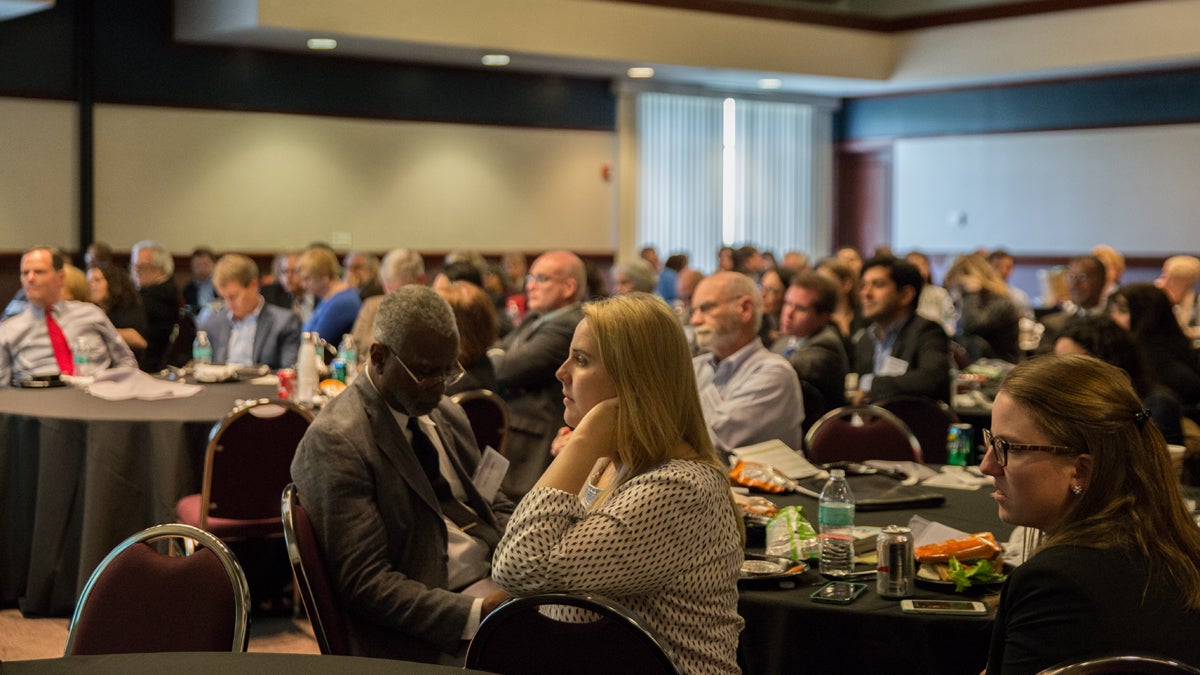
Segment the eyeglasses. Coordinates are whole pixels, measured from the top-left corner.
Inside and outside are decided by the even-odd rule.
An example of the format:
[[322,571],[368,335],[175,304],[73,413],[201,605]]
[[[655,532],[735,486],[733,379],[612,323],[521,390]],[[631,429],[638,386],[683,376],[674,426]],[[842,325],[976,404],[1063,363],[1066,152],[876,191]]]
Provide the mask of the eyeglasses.
[[533,283],[544,284],[556,280],[556,278],[550,275],[544,274],[528,274],[525,278],[527,284]]
[[1015,444],[993,436],[989,429],[984,429],[982,434],[985,448],[992,450],[998,464],[1002,467],[1007,466],[1010,451],[1025,452],[1046,452],[1051,454],[1074,455],[1083,454],[1079,451],[1065,446],[1030,444]]
[[1074,282],[1085,281],[1089,278],[1087,273],[1069,273],[1065,275],[1068,282]]
[[439,386],[447,387],[457,382],[465,375],[465,371],[461,365],[457,360],[448,372],[438,375],[433,375],[421,377],[417,377],[412,371],[399,357],[396,353],[390,349],[392,357],[396,360],[415,383],[421,388],[429,390]]

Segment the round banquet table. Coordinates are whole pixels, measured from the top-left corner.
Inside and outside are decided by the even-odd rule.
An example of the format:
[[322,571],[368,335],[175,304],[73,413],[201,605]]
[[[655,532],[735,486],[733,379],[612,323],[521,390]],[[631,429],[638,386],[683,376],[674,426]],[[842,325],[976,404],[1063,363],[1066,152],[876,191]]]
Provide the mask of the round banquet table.
[[204,652],[198,653],[173,652],[82,656],[0,663],[0,675],[71,675],[82,672],[98,675],[131,675],[169,673],[177,675],[205,675],[216,672],[226,675],[302,675],[332,673],[344,673],[348,675],[437,675],[483,673],[452,666],[360,657],[302,654],[266,653]]
[[154,524],[174,521],[174,505],[181,496],[199,491],[207,437],[214,423],[222,419],[239,400],[274,396],[275,386],[232,383],[210,384],[194,396],[179,399],[107,401],[72,387],[44,389],[7,389],[0,391],[0,606],[16,604],[29,616],[70,616],[77,596],[94,568],[111,549],[129,535]]
[[[876,593],[874,576],[858,580],[868,583],[868,590],[850,605],[816,604],[808,597],[827,581],[811,569],[800,576],[794,589],[742,590],[739,594],[739,610],[746,622],[738,650],[745,674],[795,672],[828,673],[836,672],[863,673],[978,674],[985,666],[995,608],[989,606],[987,616],[912,615],[901,612],[899,600],[882,598]],[[1009,537],[1012,527],[999,521],[991,487],[982,487],[974,491],[924,488],[946,496],[944,505],[927,508],[857,512],[855,522],[859,525],[885,526],[892,524],[906,525],[913,513],[968,532],[992,531],[1000,542]],[[803,495],[767,496],[779,505],[802,505],[810,523],[816,519],[817,500]],[[974,594],[966,596],[918,585],[914,598],[982,600],[985,596]]]

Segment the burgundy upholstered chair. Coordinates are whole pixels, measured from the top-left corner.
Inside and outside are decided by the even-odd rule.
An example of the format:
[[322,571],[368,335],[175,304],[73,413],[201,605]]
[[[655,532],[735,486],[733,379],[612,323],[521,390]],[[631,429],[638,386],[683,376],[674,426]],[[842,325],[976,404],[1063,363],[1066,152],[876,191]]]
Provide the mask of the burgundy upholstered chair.
[[450,397],[453,402],[462,406],[468,417],[475,439],[480,450],[490,446],[500,454],[504,454],[509,422],[507,404],[500,396],[487,389],[478,389],[461,392]]
[[924,463],[945,464],[948,460],[947,438],[950,425],[959,422],[957,414],[944,402],[917,396],[896,396],[877,401],[876,405],[894,414],[907,425],[920,444]]
[[[507,675],[556,675],[563,672],[578,675],[609,675],[623,673],[677,675],[682,673],[671,648],[632,611],[604,597],[583,593],[547,593],[508,600],[499,606],[482,621],[467,650],[466,667]],[[559,621],[539,611],[547,606],[561,606],[584,609],[596,615],[596,620],[589,622]]]
[[[187,651],[245,651],[248,636],[249,598],[248,584],[237,560],[221,540],[204,531],[184,524],[173,523],[154,526],[127,538],[107,555],[90,577],[78,601],[70,625],[65,654],[72,655]],[[158,552],[151,543],[185,539],[201,546],[188,556],[169,556]]]
[[226,541],[283,536],[279,520],[279,494],[291,481],[290,466],[297,447],[314,416],[310,410],[286,400],[259,399],[241,404],[213,427],[207,447],[201,493],[185,496],[175,505],[178,521],[209,531]]
[[882,408],[872,405],[849,405],[830,411],[812,425],[806,437],[806,453],[809,460],[815,463],[825,463],[841,461],[864,461],[874,459],[923,462],[920,443],[905,424],[893,414]]
[[283,492],[281,508],[283,524],[283,534],[292,568],[293,576],[322,654],[333,655],[351,655],[347,623],[332,583],[321,548],[316,539],[311,520],[301,504],[294,484],[289,484]]

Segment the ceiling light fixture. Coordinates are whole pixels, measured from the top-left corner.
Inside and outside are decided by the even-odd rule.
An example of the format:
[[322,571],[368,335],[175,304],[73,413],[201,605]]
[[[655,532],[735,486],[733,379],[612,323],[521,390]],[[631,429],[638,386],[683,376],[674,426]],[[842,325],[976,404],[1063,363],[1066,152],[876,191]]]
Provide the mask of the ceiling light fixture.
[[485,66],[507,66],[510,62],[510,57],[505,54],[486,54],[481,59],[482,64]]
[[337,46],[337,40],[330,38],[311,38],[307,40],[307,47],[312,50],[334,50]]
[[777,78],[762,78],[757,81],[757,85],[759,89],[768,90],[777,90],[782,88],[783,84],[782,80]]
[[654,77],[655,72],[652,67],[632,67],[627,70],[627,76],[631,78],[642,79],[650,78]]

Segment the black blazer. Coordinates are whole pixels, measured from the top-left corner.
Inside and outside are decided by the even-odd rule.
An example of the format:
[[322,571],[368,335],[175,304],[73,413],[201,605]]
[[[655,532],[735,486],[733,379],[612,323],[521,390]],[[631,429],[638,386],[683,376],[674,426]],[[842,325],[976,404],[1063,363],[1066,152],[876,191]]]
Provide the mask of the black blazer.
[[[891,355],[908,363],[907,371],[899,376],[875,376],[869,396],[872,401],[899,395],[915,395],[948,402],[950,391],[950,373],[949,340],[943,328],[937,324],[914,314],[909,317],[898,333]],[[860,376],[874,372],[874,350],[875,340],[871,326],[861,333],[856,348],[855,367]]]

